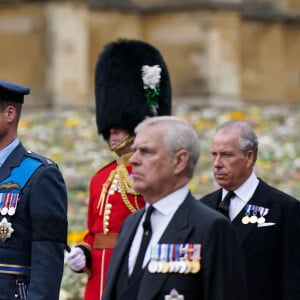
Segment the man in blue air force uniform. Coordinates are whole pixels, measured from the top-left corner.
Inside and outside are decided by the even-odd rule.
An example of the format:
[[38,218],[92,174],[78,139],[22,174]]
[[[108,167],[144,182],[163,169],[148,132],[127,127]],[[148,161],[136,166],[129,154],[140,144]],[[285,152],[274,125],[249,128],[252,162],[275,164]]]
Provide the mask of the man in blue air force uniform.
[[52,161],[38,154],[27,151],[19,140],[17,134],[17,130],[24,98],[31,91],[28,87],[0,80],[0,292],[0,300],[22,299],[33,300],[54,300],[58,299],[64,264],[64,249],[66,244],[67,230],[67,195],[64,180],[56,164]]

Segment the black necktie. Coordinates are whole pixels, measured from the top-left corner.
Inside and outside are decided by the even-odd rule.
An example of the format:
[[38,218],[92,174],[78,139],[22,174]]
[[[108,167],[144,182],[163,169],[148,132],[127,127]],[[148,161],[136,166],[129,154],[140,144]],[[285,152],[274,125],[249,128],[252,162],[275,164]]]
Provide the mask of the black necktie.
[[222,202],[221,200],[218,206],[218,210],[226,216],[229,217],[229,209],[231,197],[232,199],[235,195],[236,194],[232,191],[229,191],[223,200]]
[[149,206],[146,212],[146,214],[145,219],[143,223],[143,227],[144,231],[143,230],[143,235],[140,247],[133,271],[131,275],[130,279],[134,278],[137,274],[139,274],[142,269],[142,266],[145,254],[146,251],[152,235],[152,231],[151,224],[150,220],[152,212],[153,212],[154,208],[153,206]]

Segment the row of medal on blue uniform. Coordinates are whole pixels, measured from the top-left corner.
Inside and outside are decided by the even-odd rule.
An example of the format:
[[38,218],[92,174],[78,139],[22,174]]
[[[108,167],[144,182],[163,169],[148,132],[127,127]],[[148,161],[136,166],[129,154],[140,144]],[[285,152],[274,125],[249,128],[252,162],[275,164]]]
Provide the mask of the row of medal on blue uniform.
[[269,213],[269,209],[267,208],[255,205],[248,204],[245,208],[245,215],[242,219],[242,223],[245,224],[249,224],[249,223],[253,224],[257,223],[258,224],[262,224],[266,222],[265,216]]
[[19,196],[19,192],[0,192],[0,211],[3,216],[8,214],[10,216],[14,215],[16,210],[17,205]]
[[201,267],[200,263],[201,257],[201,244],[155,244],[151,246],[151,250],[150,261],[148,265],[148,271],[151,273],[177,273],[186,274],[190,273],[194,274],[199,272]]

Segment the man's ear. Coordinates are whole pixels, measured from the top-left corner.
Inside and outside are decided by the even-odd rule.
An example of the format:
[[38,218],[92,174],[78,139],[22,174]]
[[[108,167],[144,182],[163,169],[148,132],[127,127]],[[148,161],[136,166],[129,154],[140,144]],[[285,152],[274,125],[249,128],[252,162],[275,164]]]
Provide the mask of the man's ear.
[[188,162],[189,157],[189,153],[184,149],[180,150],[174,155],[174,163],[175,165],[174,172],[176,175],[180,173],[185,170]]
[[4,113],[6,118],[8,122],[13,122],[15,120],[17,112],[16,114],[16,109],[13,105],[9,105],[5,108]]
[[254,152],[251,150],[249,150],[247,154],[247,168],[249,168],[253,166],[254,164]]

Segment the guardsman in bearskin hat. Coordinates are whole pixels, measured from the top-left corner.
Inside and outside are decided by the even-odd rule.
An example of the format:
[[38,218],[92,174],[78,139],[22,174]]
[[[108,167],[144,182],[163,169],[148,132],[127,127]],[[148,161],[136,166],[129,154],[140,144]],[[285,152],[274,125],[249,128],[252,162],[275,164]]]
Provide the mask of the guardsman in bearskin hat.
[[171,84],[166,64],[160,52],[154,47],[146,42],[135,40],[118,40],[108,44],[100,55],[96,67],[95,76],[96,120],[98,131],[107,142],[109,147],[116,155],[116,160],[98,171],[91,179],[87,226],[88,231],[82,242],[65,255],[71,268],[77,272],[86,271],[89,275],[86,287],[84,300],[100,300],[105,285],[107,268],[123,221],[127,216],[141,208],[145,205],[143,198],[132,188],[131,167],[128,162],[131,155],[131,145],[134,138],[134,129],[143,119],[157,115],[171,115]]
[[0,288],[1,292],[0,299],[6,300],[17,299],[33,299],[58,300],[64,265],[64,253],[67,237],[67,195],[64,180],[57,166],[53,161],[38,154],[26,150],[18,138],[17,130],[25,95],[30,93],[29,87],[2,80],[0,80]]

